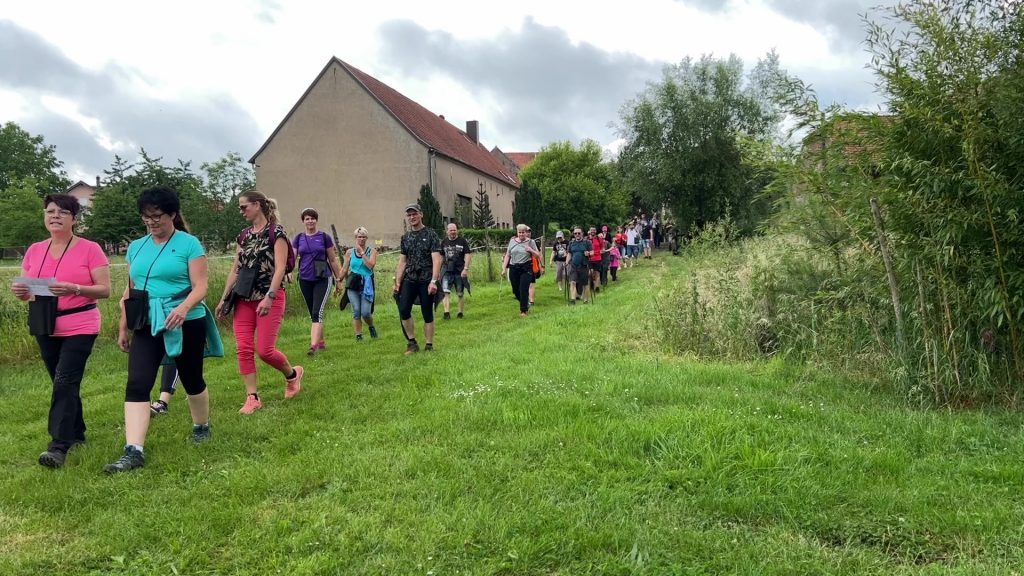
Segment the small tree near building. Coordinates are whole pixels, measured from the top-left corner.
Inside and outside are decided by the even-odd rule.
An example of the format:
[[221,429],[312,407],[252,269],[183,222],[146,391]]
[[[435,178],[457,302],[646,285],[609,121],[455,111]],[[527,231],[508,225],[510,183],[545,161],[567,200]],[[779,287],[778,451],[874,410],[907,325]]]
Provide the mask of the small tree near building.
[[494,218],[489,205],[489,195],[484,191],[482,183],[476,193],[477,195],[473,216],[473,227],[477,229],[493,228],[495,224]]
[[425,184],[421,186],[418,202],[423,212],[423,224],[427,227],[434,229],[439,235],[444,233],[444,227],[440,206],[433,194],[429,184]]

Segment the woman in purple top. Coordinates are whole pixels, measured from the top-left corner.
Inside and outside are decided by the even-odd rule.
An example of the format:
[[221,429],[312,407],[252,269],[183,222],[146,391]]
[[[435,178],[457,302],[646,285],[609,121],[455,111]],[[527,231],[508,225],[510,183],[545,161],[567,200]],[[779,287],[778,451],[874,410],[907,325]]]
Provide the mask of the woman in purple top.
[[86,364],[100,329],[101,319],[95,300],[108,298],[110,293],[109,262],[99,245],[73,234],[81,208],[76,198],[65,194],[50,194],[43,201],[43,219],[50,238],[31,245],[25,253],[22,263],[22,277],[47,280],[50,295],[31,295],[28,284],[15,280],[10,289],[19,300],[29,301],[30,331],[36,338],[41,357],[51,379],[52,388],[48,427],[51,440],[46,450],[39,455],[38,464],[52,468],[61,468],[71,447],[86,441],[80,389]]
[[299,285],[311,318],[310,345],[308,355],[312,356],[318,351],[326,347],[323,335],[324,329],[324,316],[327,302],[334,286],[339,282],[341,267],[332,238],[324,232],[317,229],[318,219],[318,212],[310,207],[302,211],[301,217],[305,230],[294,237],[293,244],[298,261],[299,273]]

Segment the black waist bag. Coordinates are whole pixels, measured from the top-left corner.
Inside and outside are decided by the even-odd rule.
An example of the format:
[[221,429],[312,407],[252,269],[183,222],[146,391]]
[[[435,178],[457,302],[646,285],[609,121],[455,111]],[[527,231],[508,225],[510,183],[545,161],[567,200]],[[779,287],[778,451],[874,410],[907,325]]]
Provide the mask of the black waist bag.
[[49,336],[54,333],[58,309],[57,308],[58,300],[56,296],[36,296],[34,300],[29,302],[29,312],[28,319],[29,333],[34,336]]
[[327,261],[318,260],[314,260],[314,273],[316,278],[327,278],[330,272],[330,269],[328,265]]
[[64,310],[57,310],[58,298],[53,296],[37,296],[34,301],[29,302],[29,312],[28,323],[30,336],[51,336],[55,331],[57,318],[63,316],[91,310],[97,307],[95,302],[81,306]]
[[364,283],[364,279],[362,275],[358,274],[353,274],[349,276],[348,282],[347,289],[359,292],[363,291]]
[[257,272],[256,268],[240,268],[237,272],[234,285],[232,289],[233,294],[243,299],[249,299],[253,293]]

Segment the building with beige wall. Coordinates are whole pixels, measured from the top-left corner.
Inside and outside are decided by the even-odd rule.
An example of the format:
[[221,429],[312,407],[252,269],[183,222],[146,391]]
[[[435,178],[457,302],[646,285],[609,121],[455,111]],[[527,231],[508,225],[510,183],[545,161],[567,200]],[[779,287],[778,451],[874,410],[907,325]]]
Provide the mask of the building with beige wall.
[[309,206],[319,211],[322,230],[335,224],[342,243],[350,246],[354,228],[365,225],[372,240],[381,240],[385,246],[397,246],[405,227],[404,206],[417,200],[421,186],[429,183],[446,222],[456,219],[456,205],[471,206],[481,188],[488,193],[491,211],[500,226],[510,226],[519,180],[479,142],[479,123],[470,121],[463,131],[367,74],[338,59],[332,58],[260,149],[253,156],[257,189],[278,201],[283,222],[291,234],[301,229],[299,213]]

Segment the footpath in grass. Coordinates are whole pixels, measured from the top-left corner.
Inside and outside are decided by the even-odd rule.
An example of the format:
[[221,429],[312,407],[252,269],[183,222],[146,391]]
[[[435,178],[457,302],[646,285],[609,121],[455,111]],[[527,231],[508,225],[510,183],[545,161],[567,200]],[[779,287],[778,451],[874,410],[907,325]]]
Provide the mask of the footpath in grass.
[[108,341],[97,346],[83,390],[89,442],[72,453],[64,470],[38,467],[34,458],[44,447],[49,385],[38,361],[5,367],[0,381],[0,574],[667,574],[700,573],[781,574],[885,574],[1010,573],[1023,565],[1022,418],[1011,412],[935,412],[912,409],[887,394],[844,379],[795,369],[778,360],[755,365],[715,365],[662,356],[644,317],[655,313],[659,287],[686,279],[685,261],[662,255],[630,271],[591,305],[565,306],[548,275],[540,282],[537,308],[522,320],[507,285],[476,283],[463,320],[438,321],[437,352],[405,357],[393,303],[382,300],[377,313],[382,338],[355,343],[347,314],[331,312],[326,353],[306,359],[308,323],[292,317],[282,331],[281,348],[308,371],[303,393],[285,403],[280,380],[260,366],[265,408],[249,418],[236,413],[243,399],[228,333],[228,358],[208,361],[214,438],[202,446],[188,445],[189,421],[183,396],[175,397],[169,415],[154,419],[146,446],[147,466],[141,471],[106,478],[100,468],[119,455],[123,442],[124,356]]

